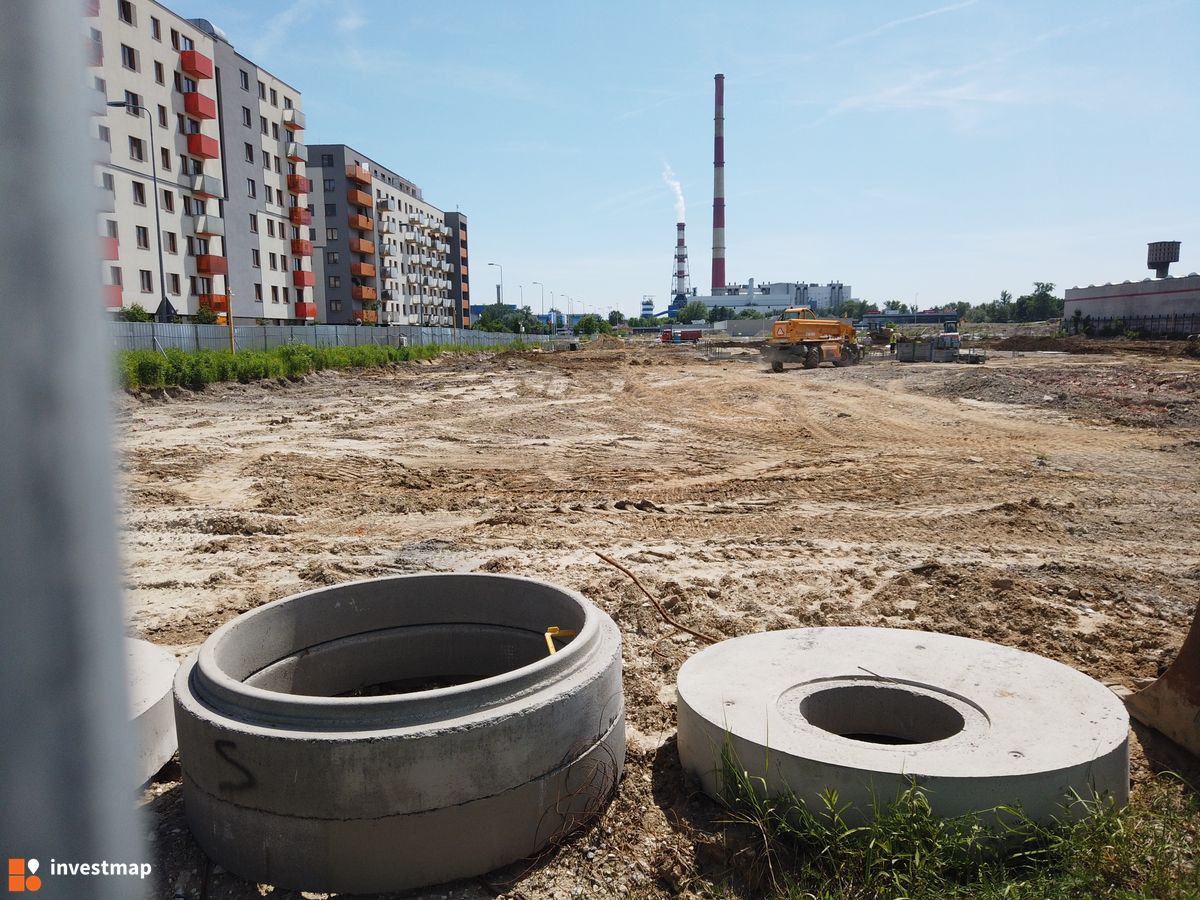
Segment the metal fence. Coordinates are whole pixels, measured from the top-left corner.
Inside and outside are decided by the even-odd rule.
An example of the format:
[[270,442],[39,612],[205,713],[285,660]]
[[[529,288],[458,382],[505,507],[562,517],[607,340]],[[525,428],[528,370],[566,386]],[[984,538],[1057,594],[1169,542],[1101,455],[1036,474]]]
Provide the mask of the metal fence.
[[[345,325],[326,325],[304,326],[235,326],[235,342],[238,349],[264,350],[292,343],[320,347],[374,345],[399,346],[447,345],[452,344],[482,347],[501,346],[518,341],[544,345],[552,340],[547,336],[488,332],[448,327],[400,326],[377,327]],[[115,350],[162,350],[173,348],[189,351],[200,350],[227,350],[229,346],[228,328],[222,325],[110,322],[108,326],[111,345]]]
[[1100,336],[1113,336],[1128,333],[1169,337],[1181,337],[1200,333],[1200,315],[1158,315],[1156,316],[1136,316],[1114,317],[1071,316],[1063,320],[1063,328],[1070,334],[1084,334]]

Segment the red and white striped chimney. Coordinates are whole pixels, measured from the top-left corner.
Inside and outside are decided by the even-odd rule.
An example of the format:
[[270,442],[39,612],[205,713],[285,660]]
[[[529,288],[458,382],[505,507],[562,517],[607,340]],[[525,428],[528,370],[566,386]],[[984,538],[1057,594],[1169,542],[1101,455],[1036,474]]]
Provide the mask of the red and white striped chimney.
[[680,221],[677,225],[677,244],[675,256],[676,269],[675,280],[673,287],[673,295],[677,297],[688,293],[690,288],[688,283],[689,281],[686,244],[685,239],[685,223]]
[[725,253],[725,204],[724,159],[724,74],[716,74],[715,79],[714,157],[713,240],[711,282],[713,295],[726,286]]

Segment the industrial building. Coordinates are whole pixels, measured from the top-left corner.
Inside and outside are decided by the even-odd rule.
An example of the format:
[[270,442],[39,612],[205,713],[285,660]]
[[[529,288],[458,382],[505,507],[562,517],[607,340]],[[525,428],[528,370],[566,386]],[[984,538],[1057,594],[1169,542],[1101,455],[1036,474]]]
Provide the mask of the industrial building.
[[850,286],[839,282],[831,282],[825,285],[799,282],[775,282],[759,285],[752,279],[743,285],[728,285],[714,295],[701,296],[694,293],[686,296],[677,296],[666,314],[673,312],[689,302],[700,300],[707,308],[725,307],[731,310],[731,319],[746,311],[753,311],[768,317],[775,316],[789,307],[806,306],[822,310],[840,310],[843,304],[852,298]]
[[1102,330],[1106,327],[1118,327],[1157,333],[1200,333],[1200,274],[1192,272],[1184,276],[1169,276],[1169,265],[1179,260],[1180,242],[1156,242],[1149,244],[1147,266],[1156,272],[1157,278],[1068,288],[1065,292],[1064,319],[1068,330],[1077,331],[1086,328]]
[[[351,323],[450,326],[463,323],[462,279],[467,270],[465,217],[457,214],[447,223],[447,214],[424,200],[420,187],[345,144],[322,144],[309,147],[309,170],[313,183],[312,225],[320,320],[335,324]],[[457,234],[456,254],[450,240]]]

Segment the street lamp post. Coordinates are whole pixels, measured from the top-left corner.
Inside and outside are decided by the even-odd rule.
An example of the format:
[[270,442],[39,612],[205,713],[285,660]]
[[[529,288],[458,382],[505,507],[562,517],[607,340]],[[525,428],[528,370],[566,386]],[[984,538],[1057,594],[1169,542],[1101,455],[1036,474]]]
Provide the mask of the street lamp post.
[[486,265],[497,267],[500,271],[500,302],[504,303],[504,288],[503,265],[496,263],[490,262]]
[[149,127],[151,155],[149,160],[153,194],[160,279],[160,304],[156,313],[159,317],[159,321],[168,321],[170,316],[168,309],[172,309],[166,295],[165,270],[162,243],[162,233],[160,217],[160,201],[157,174],[157,154],[154,136],[154,123],[151,113],[146,107],[135,104],[128,104],[123,100],[106,102],[109,108],[123,107],[129,110],[137,110],[139,118],[144,113]]
[[545,317],[545,308],[544,304],[545,294],[545,288],[543,283],[536,281],[531,283],[539,286],[541,291],[540,309],[541,317],[544,321]]

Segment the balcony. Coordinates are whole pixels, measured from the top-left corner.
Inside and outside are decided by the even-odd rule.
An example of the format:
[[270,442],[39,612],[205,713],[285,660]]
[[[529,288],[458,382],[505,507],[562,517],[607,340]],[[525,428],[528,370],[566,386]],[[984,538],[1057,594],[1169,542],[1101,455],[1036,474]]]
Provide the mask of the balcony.
[[193,217],[194,231],[196,235],[203,236],[225,236],[224,221],[216,216],[203,215]]
[[371,184],[371,176],[369,170],[365,167],[353,164],[346,167],[345,174],[348,180],[362,184]]
[[286,148],[286,155],[289,160],[295,162],[307,162],[307,148],[303,144],[296,142],[288,142]]
[[114,261],[119,259],[119,242],[117,237],[100,237],[100,245],[101,259],[107,261]]
[[397,208],[396,201],[389,198],[380,198],[376,203],[376,209],[381,212],[395,212]]
[[351,253],[372,254],[375,252],[375,245],[372,241],[356,238],[349,240],[349,247]]
[[228,312],[228,305],[229,299],[226,295],[220,294],[198,294],[199,307],[222,313]]
[[302,319],[312,320],[316,318],[317,313],[316,308],[316,304],[312,302],[297,302],[295,305],[295,318]]
[[365,324],[376,324],[377,320],[377,312],[374,310],[354,310],[353,317],[355,321]]
[[185,113],[193,118],[205,120],[215,119],[217,114],[216,101],[212,98],[196,92],[186,92],[184,96]]
[[228,272],[228,263],[225,257],[205,254],[206,255],[199,255],[195,257],[197,274],[206,276],[221,275],[226,275]]
[[372,278],[376,276],[376,269],[375,264],[363,262],[353,262],[351,265],[351,275],[358,277],[370,277]]
[[397,248],[395,244],[385,243],[380,245],[380,255],[385,258],[392,259],[396,259],[398,256]]
[[351,188],[347,192],[347,199],[350,204],[354,206],[371,208],[374,205],[370,194],[361,190]]
[[187,151],[189,155],[203,159],[217,159],[219,155],[219,144],[217,139],[198,133],[187,134]]
[[295,270],[292,272],[293,278],[293,285],[298,288],[311,287],[315,286],[315,273],[309,271]]
[[381,221],[378,224],[378,233],[382,235],[392,235],[396,233],[396,228],[395,224],[389,221]]
[[212,59],[196,50],[185,50],[180,52],[180,68],[186,74],[196,79],[212,79],[214,70]]
[[352,296],[355,301],[373,301],[377,299],[377,291],[374,287],[366,286],[352,286]]
[[287,177],[287,188],[290,193],[297,194],[306,194],[312,192],[312,180],[302,175],[290,174]]
[[194,196],[207,199],[223,197],[223,185],[220,179],[208,175],[198,174],[192,176],[191,185],[191,190]]
[[311,241],[302,239],[291,239],[291,253],[295,256],[307,257],[312,256],[313,250],[313,245]]
[[300,226],[307,226],[312,224],[312,213],[306,208],[297,206],[289,207],[289,220],[293,225]]
[[353,214],[348,217],[349,228],[359,231],[372,231],[374,227],[372,219],[367,216],[359,214]]
[[283,126],[290,131],[296,131],[305,129],[306,125],[305,115],[300,109],[292,108],[283,110]]
[[122,285],[103,285],[102,288],[105,307],[109,309],[121,309],[123,306],[123,296]]

